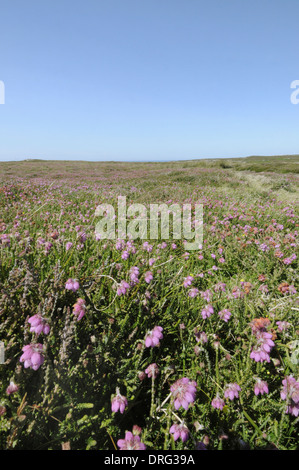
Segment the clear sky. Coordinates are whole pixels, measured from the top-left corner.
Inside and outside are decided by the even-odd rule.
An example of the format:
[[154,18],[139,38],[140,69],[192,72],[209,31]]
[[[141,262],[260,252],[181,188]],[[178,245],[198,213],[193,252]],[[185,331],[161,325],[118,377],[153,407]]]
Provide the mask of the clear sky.
[[299,106],[291,103],[291,82],[299,79],[299,0],[17,0],[0,0],[0,79],[5,87],[5,103],[0,105],[0,161],[30,158],[99,160],[161,160],[291,154],[299,153]]

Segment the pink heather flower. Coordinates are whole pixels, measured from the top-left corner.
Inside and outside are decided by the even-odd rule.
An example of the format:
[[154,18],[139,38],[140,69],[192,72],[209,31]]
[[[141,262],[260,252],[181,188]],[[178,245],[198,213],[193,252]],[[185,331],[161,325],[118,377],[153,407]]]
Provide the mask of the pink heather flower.
[[225,405],[225,401],[217,395],[212,401],[211,404],[213,408],[222,410],[223,409]]
[[238,298],[242,298],[244,297],[244,293],[241,291],[239,287],[235,287],[232,289],[232,293],[233,297],[237,299]]
[[44,245],[45,251],[46,256],[50,251],[52,247],[53,246],[51,242],[46,241]]
[[76,303],[73,306],[73,314],[77,316],[77,321],[80,321],[83,317],[85,315],[86,309],[85,300],[81,298],[78,298]]
[[187,440],[189,436],[189,430],[185,424],[183,423],[179,423],[181,424],[174,424],[171,426],[169,432],[174,435],[173,436],[174,441],[179,440],[177,439],[181,438],[182,442],[188,441]]
[[139,278],[138,280],[139,272],[139,268],[135,266],[130,269],[130,278],[132,282],[132,285],[139,283]]
[[268,387],[268,383],[258,378],[255,384],[254,388],[254,392],[256,396],[260,394],[262,395],[269,392]]
[[118,412],[118,411],[122,414],[123,414],[125,409],[128,404],[127,398],[124,396],[122,396],[117,390],[117,392],[116,396],[113,397],[111,403],[111,408],[112,412]]
[[280,394],[282,399],[287,401],[287,406],[286,413],[290,414],[294,416],[298,417],[299,413],[299,382],[292,376],[286,376],[284,380],[282,381],[283,387]]
[[191,288],[188,293],[188,296],[192,298],[196,297],[198,295],[199,291],[197,288]]
[[119,240],[117,241],[115,246],[116,250],[120,251],[121,250],[124,248],[125,244],[124,240]]
[[77,237],[80,242],[83,243],[86,241],[87,237],[86,233],[83,231],[79,233],[78,233]]
[[201,314],[203,319],[205,319],[211,316],[214,312],[214,310],[212,306],[211,305],[207,305],[202,311]]
[[146,445],[141,442],[140,437],[139,435],[133,435],[131,431],[126,431],[125,435],[125,439],[120,439],[116,442],[121,451],[122,450],[146,450]]
[[224,309],[218,312],[218,313],[221,319],[225,321],[226,322],[228,321],[231,315],[231,313],[228,309]]
[[230,400],[234,400],[234,398],[238,398],[239,394],[238,392],[242,390],[241,389],[240,386],[236,383],[231,383],[227,385],[224,392],[224,396],[225,398],[229,398]]
[[196,328],[195,331],[195,337],[196,341],[202,343],[200,344],[204,344],[207,343],[208,339],[208,338],[205,332],[203,331],[198,331]]
[[269,363],[270,361],[270,354],[269,354],[271,350],[274,345],[274,343],[272,340],[272,334],[265,331],[257,331],[256,335],[256,343],[253,347],[250,356],[250,358],[254,359],[257,362],[261,362],[265,361]]
[[7,387],[6,391],[7,395],[9,395],[18,391],[19,387],[12,381],[10,381],[10,385]]
[[220,282],[214,286],[215,293],[216,292],[225,292],[226,288],[226,284],[222,282]]
[[126,250],[122,252],[121,258],[126,260],[127,259],[128,259],[130,255],[128,251]]
[[145,346],[148,347],[152,347],[159,346],[160,342],[160,339],[163,339],[163,333],[162,335],[163,328],[160,326],[155,326],[154,329],[148,332],[146,337],[145,340]]
[[122,280],[119,285],[117,289],[117,294],[118,296],[125,295],[127,291],[130,287],[128,283],[126,281]]
[[32,368],[33,370],[37,370],[43,363],[44,362],[44,358],[42,354],[43,350],[43,345],[39,343],[35,344],[31,344],[27,345],[22,348],[23,353],[21,357],[20,358],[20,362],[23,362],[25,368]]
[[68,251],[72,248],[73,244],[72,242],[67,242],[66,245],[66,251]]
[[143,247],[146,251],[151,252],[153,248],[153,246],[149,244],[150,243],[146,241],[146,242],[143,243]]
[[71,279],[68,279],[65,285],[65,288],[68,290],[73,290],[71,291],[76,292],[79,288],[79,282],[76,280],[69,278]]
[[145,274],[145,280],[148,284],[149,283],[153,280],[153,275],[151,271],[147,271]]
[[48,334],[50,330],[50,326],[48,325],[46,320],[39,314],[37,314],[27,319],[31,326],[30,331],[30,332],[34,332],[38,335],[42,333],[46,335]]
[[147,373],[148,378],[149,378],[153,377],[154,379],[158,376],[159,372],[159,371],[158,367],[156,363],[151,363],[145,370],[146,375]]
[[207,289],[209,290],[203,291],[201,293],[201,297],[205,299],[208,303],[210,302],[212,298],[212,294],[211,290]]
[[185,278],[184,279],[183,285],[185,288],[191,285],[193,280],[195,279],[193,277],[189,275],[190,276],[188,276]]
[[190,403],[193,403],[195,399],[196,389],[197,385],[195,381],[191,381],[186,377],[177,380],[170,388],[174,399],[174,404],[176,411],[182,406],[186,411],[188,408]]

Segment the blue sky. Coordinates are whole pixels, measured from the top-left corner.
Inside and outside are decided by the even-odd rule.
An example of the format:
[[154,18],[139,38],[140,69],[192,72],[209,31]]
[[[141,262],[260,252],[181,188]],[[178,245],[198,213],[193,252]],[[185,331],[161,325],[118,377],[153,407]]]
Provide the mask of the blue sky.
[[299,0],[148,0],[0,0],[0,80],[5,84],[5,104],[0,104],[0,161],[30,158],[95,160],[163,160],[291,154],[299,153],[299,106],[291,103],[291,82],[299,79]]

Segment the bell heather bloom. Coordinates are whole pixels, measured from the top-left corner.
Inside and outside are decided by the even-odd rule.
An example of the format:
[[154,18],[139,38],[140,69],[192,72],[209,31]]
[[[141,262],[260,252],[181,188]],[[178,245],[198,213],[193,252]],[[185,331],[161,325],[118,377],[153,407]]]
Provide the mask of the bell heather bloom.
[[214,287],[215,292],[225,292],[226,288],[226,284],[222,282],[218,282],[220,283],[217,283]]
[[228,309],[224,309],[218,312],[218,313],[221,319],[225,321],[226,322],[228,321],[231,315],[231,313]]
[[43,350],[43,345],[39,343],[35,344],[31,344],[27,345],[22,348],[23,353],[21,357],[20,358],[20,362],[23,362],[25,368],[32,368],[33,370],[37,370],[43,363],[44,362],[44,358],[42,354]]
[[196,341],[201,343],[202,344],[207,343],[208,339],[208,338],[205,332],[204,331],[200,331],[196,328],[195,327],[194,334],[195,332],[195,337]]
[[53,246],[51,242],[47,241],[46,241],[44,245],[44,249],[45,249],[44,253],[47,255],[50,251],[52,247]]
[[160,342],[160,339],[163,339],[163,333],[162,335],[163,328],[160,326],[155,326],[154,329],[148,332],[146,337],[145,340],[145,346],[148,347],[152,347],[159,346]]
[[259,378],[257,378],[254,388],[254,392],[256,396],[260,394],[262,395],[269,392],[268,387],[268,386],[267,382],[264,381]]
[[146,242],[143,243],[143,247],[146,251],[151,252],[153,248],[153,246],[149,244],[150,243],[146,241]]
[[67,242],[66,245],[66,251],[70,250],[72,248],[73,244],[72,242]]
[[76,292],[79,288],[79,283],[78,281],[71,278],[69,279],[68,279],[65,285],[65,288],[68,290],[73,290],[71,291]]
[[77,237],[80,242],[83,243],[86,241],[87,237],[86,233],[83,231],[79,233],[78,233]]
[[271,350],[274,345],[274,343],[272,340],[272,334],[265,331],[258,331],[256,334],[256,343],[253,347],[250,356],[250,358],[254,359],[257,362],[261,362],[265,361],[269,363],[270,361],[270,354],[269,354]]
[[206,291],[202,291],[201,293],[201,297],[205,299],[207,301],[205,302],[210,302],[212,298],[212,294],[211,290],[207,289]]
[[212,306],[211,305],[207,305],[202,311],[201,314],[203,319],[205,319],[211,316],[214,312],[214,310]]
[[174,435],[173,436],[174,441],[175,441],[180,438],[183,442],[187,441],[187,440],[189,436],[189,430],[186,425],[183,422],[179,424],[174,424],[171,426],[169,432]]
[[28,321],[31,325],[30,332],[33,332],[37,334],[37,337],[40,333],[44,333],[46,335],[50,332],[50,328],[46,321],[40,314],[36,314],[28,319]]
[[183,286],[186,287],[190,286],[191,285],[193,280],[194,280],[193,276],[190,275],[185,278],[184,279]]
[[78,298],[76,303],[73,306],[73,314],[77,316],[77,321],[80,321],[83,317],[85,315],[86,309],[85,300],[81,298]]
[[227,385],[224,392],[224,396],[225,398],[229,398],[230,400],[234,400],[234,398],[238,398],[239,394],[238,392],[242,390],[241,389],[240,386],[236,383],[231,383]]
[[225,401],[217,395],[212,401],[211,404],[213,408],[222,410],[225,405]]
[[126,431],[124,439],[120,439],[116,442],[121,451],[122,450],[146,450],[146,447],[144,443],[142,443],[139,435],[133,435],[133,433],[129,431]]
[[298,417],[299,413],[299,382],[292,376],[286,376],[284,380],[282,381],[283,387],[281,391],[281,397],[283,400],[287,400],[287,408],[286,413],[290,414],[294,416]]
[[7,387],[6,391],[7,395],[9,395],[18,391],[19,387],[12,381],[10,381],[10,385]]
[[111,404],[111,408],[112,412],[117,412],[119,411],[122,415],[124,412],[125,408],[128,404],[127,398],[119,393],[119,389],[116,390],[116,394],[112,399]]
[[151,271],[147,271],[145,274],[145,280],[148,284],[149,283],[153,280],[153,275]]
[[174,406],[177,411],[182,405],[185,410],[189,409],[188,408],[190,403],[192,403],[195,401],[196,389],[197,385],[195,381],[192,381],[185,377],[178,380],[170,387],[174,400]]
[[191,288],[188,293],[188,296],[192,298],[196,297],[198,295],[199,291],[197,288]]
[[117,294],[118,296],[125,295],[127,291],[130,287],[128,283],[126,281],[122,280],[119,285],[117,289]]
[[145,370],[146,375],[147,373],[148,378],[152,378],[150,377],[156,378],[159,373],[159,371],[158,367],[156,363],[151,363]]
[[139,268],[135,266],[130,269],[130,278],[133,284],[137,284],[139,281],[138,277],[139,275]]

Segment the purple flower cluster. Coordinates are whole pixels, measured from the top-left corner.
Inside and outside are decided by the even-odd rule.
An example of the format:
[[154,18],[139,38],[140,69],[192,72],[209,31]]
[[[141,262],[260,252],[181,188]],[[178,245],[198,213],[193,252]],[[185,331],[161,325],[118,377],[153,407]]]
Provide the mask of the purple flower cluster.
[[231,315],[231,313],[228,309],[224,309],[220,311],[219,310],[218,314],[223,321],[224,319],[225,323],[226,321],[227,323]]
[[268,393],[269,391],[267,382],[264,381],[259,378],[257,378],[254,388],[254,392],[256,396],[260,394],[263,395],[264,393]]
[[126,281],[122,280],[119,285],[117,289],[117,295],[120,296],[125,295],[130,287],[130,286]]
[[139,278],[138,280],[139,272],[139,268],[135,266],[130,269],[130,274],[131,284],[134,285],[138,283],[139,283]]
[[73,290],[71,291],[76,292],[79,288],[79,283],[78,281],[71,278],[69,279],[68,279],[65,285],[65,288],[68,290]]
[[24,363],[24,367],[27,368],[32,368],[33,370],[37,370],[43,363],[44,362],[44,358],[42,354],[43,350],[43,345],[39,343],[35,344],[31,344],[27,345],[22,348],[23,353],[21,357],[20,358],[20,362]]
[[163,333],[162,335],[163,328],[160,326],[155,326],[152,330],[147,333],[145,340],[145,346],[148,347],[152,347],[159,346],[160,344],[160,340],[163,339]]
[[189,430],[186,425],[183,422],[179,424],[176,423],[171,426],[169,432],[174,435],[173,436],[174,441],[179,440],[177,439],[181,438],[182,442],[188,441],[187,440],[189,436]]
[[154,379],[158,376],[159,372],[159,369],[156,363],[151,363],[145,370],[146,375],[147,373],[148,378],[152,378],[151,377]]
[[36,333],[37,336],[44,332],[45,335],[49,334],[50,328],[50,327],[45,319],[39,314],[36,314],[31,317],[28,320],[31,326],[30,331]]
[[250,356],[250,358],[254,359],[257,362],[263,362],[265,361],[269,363],[270,361],[270,352],[274,345],[274,343],[272,339],[272,334],[266,331],[258,330],[255,334],[255,344],[252,349]]
[[190,275],[185,278],[184,279],[183,286],[186,288],[191,285],[193,280],[194,280],[193,276]]
[[205,319],[211,316],[214,312],[214,310],[212,306],[211,305],[207,305],[204,309],[202,309],[201,315],[203,319]]
[[76,303],[74,304],[73,309],[73,314],[77,317],[77,321],[80,321],[83,317],[85,315],[86,309],[85,300],[81,298],[78,298]]
[[220,397],[218,395],[212,400],[211,404],[213,408],[222,410],[223,409],[225,405],[225,401]]
[[126,397],[121,395],[117,389],[117,393],[112,399],[111,404],[111,408],[112,412],[118,412],[118,411],[122,414],[123,414],[125,409],[128,404],[127,398]]
[[18,385],[16,384],[12,381],[10,381],[10,383],[8,387],[7,386],[6,391],[7,395],[11,395],[13,393],[17,392],[19,389]]
[[139,435],[135,435],[131,432],[130,431],[126,431],[124,439],[120,439],[116,442],[121,451],[122,450],[146,450],[146,447],[144,443],[142,443]]
[[195,401],[196,389],[197,385],[195,381],[190,381],[187,377],[183,377],[175,382],[170,388],[172,395],[174,399],[174,406],[177,411],[181,406],[186,410],[188,409],[190,403],[192,403]]
[[287,401],[287,406],[286,413],[290,414],[296,417],[299,417],[299,382],[292,376],[288,376],[282,381],[283,387],[280,395],[282,399]]
[[236,383],[231,383],[227,385],[224,391],[224,396],[225,398],[229,398],[230,400],[234,400],[234,398],[238,398],[239,394],[239,390],[240,392],[241,390],[240,386]]

